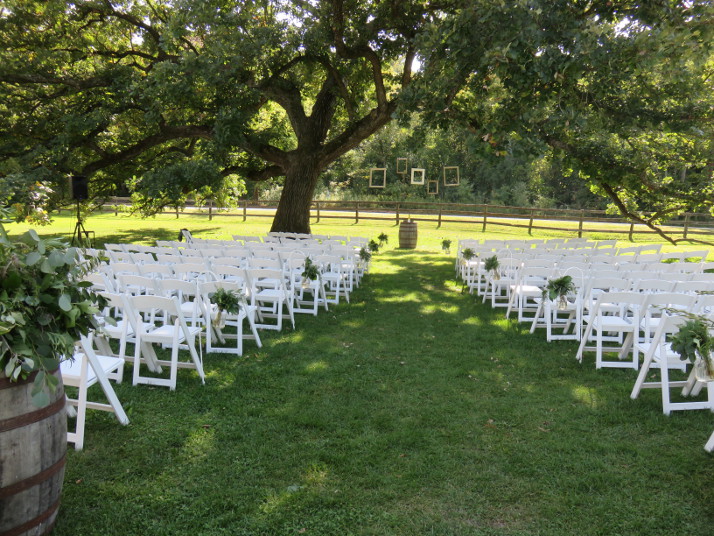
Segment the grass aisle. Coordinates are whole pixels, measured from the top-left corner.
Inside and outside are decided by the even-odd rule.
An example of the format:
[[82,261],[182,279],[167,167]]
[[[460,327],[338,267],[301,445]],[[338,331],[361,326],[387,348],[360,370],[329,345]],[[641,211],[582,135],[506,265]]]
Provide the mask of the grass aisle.
[[714,461],[701,448],[714,424],[709,412],[689,412],[663,417],[657,391],[646,391],[637,402],[628,399],[635,371],[595,370],[591,359],[581,366],[574,359],[575,343],[546,343],[543,333],[531,337],[525,329],[461,292],[453,277],[453,259],[432,253],[389,250],[375,257],[371,273],[349,303],[297,319],[298,330],[264,335],[264,349],[254,350],[250,342],[245,358],[206,355],[207,383],[201,386],[194,372],[180,371],[177,391],[124,384],[117,389],[133,423],[121,428],[109,415],[90,412],[85,451],[69,455],[63,500],[55,535],[177,535],[500,535],[711,535],[714,525]]

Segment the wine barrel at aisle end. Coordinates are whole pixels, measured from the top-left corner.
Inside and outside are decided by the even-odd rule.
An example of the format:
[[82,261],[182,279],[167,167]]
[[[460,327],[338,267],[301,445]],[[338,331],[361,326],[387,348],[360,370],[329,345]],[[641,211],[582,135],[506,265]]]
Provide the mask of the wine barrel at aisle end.
[[399,234],[399,247],[403,249],[416,249],[418,232],[417,231],[417,222],[410,220],[404,220],[400,223]]
[[64,474],[67,436],[67,425],[64,390],[61,382],[50,398],[50,404],[41,408],[35,407],[32,402],[33,375],[26,380],[11,382],[0,372],[0,536],[38,536],[49,534],[53,528],[59,504]]

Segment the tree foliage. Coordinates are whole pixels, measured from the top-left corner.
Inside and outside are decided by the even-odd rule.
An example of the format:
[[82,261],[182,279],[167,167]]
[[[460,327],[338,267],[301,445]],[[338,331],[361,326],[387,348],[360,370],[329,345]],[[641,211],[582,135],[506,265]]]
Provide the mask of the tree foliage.
[[[427,35],[418,48],[425,54],[426,76],[411,87],[404,100],[423,111],[423,117],[436,126],[455,119],[464,123],[496,152],[505,153],[504,144],[513,134],[533,145],[534,152],[547,146],[579,172],[593,190],[608,197],[616,210],[661,232],[659,222],[688,210],[711,209],[714,202],[713,100],[712,79],[714,64],[712,26],[714,7],[709,1],[657,1],[649,2],[621,1],[604,2],[528,1],[514,2],[508,10],[496,3],[473,3],[440,23],[441,32]],[[475,28],[489,36],[501,28],[500,43],[474,37]]]
[[[322,171],[398,116],[411,119],[416,112],[430,125],[464,124],[486,154],[505,157],[508,139],[536,155],[549,149],[628,215],[653,225],[680,211],[712,206],[712,5],[704,0],[638,2],[631,0],[540,0],[494,1],[340,0],[235,2],[227,0],[88,0],[83,2],[7,0],[0,9],[0,175],[13,189],[0,189],[0,201],[31,208],[59,200],[69,175],[89,175],[93,194],[106,196],[130,185],[139,209],[148,215],[167,205],[180,205],[190,193],[227,198],[245,191],[244,182],[285,177],[273,230],[309,231],[309,206]],[[31,203],[25,194],[40,185],[54,187]]]

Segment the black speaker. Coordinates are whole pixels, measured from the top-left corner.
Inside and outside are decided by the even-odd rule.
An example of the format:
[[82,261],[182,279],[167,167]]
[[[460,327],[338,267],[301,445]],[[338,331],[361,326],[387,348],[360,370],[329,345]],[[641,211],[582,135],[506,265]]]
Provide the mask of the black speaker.
[[71,177],[71,187],[72,199],[79,201],[88,199],[88,180],[86,176],[76,175]]

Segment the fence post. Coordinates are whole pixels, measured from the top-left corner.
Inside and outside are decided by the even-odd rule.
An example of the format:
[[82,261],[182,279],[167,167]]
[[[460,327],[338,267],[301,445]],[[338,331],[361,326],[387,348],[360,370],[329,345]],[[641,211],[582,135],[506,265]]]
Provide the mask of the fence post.
[[243,221],[244,223],[247,219],[247,209],[248,201],[246,198],[243,203]]
[[486,231],[487,221],[487,212],[488,211],[484,210],[483,217],[483,223],[482,232],[484,232]]
[[579,223],[578,232],[578,238],[582,238],[582,233],[584,217],[584,210],[581,210],[580,213]]
[[116,203],[114,206],[114,215],[115,217],[118,216],[118,206]]
[[438,228],[440,228],[442,223],[442,206],[443,205],[439,204],[438,221],[437,229]]
[[690,219],[690,216],[688,212],[687,214],[685,214],[684,228],[683,233],[683,239],[687,239]]
[[209,221],[212,221],[212,213],[213,201],[214,200],[210,199],[208,201],[208,211]]
[[176,213],[176,217],[178,220],[179,216],[179,207],[177,206],[175,207]]
[[632,223],[630,224],[629,235],[629,241],[633,242],[633,235],[634,227],[634,223]]
[[400,216],[400,205],[398,202],[396,205],[396,224],[399,224]]
[[530,217],[528,230],[528,234],[531,235],[532,235],[532,231],[534,218],[534,211],[532,208],[530,211]]
[[319,223],[320,221],[320,202],[318,201],[316,201],[316,223]]
[[359,203],[358,201],[355,205],[355,223],[359,223]]

